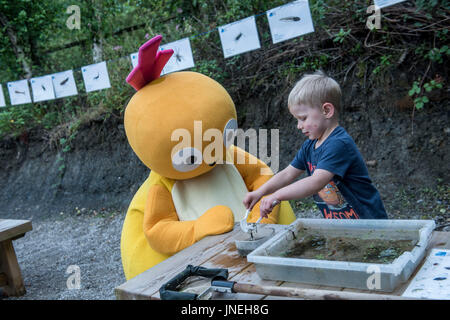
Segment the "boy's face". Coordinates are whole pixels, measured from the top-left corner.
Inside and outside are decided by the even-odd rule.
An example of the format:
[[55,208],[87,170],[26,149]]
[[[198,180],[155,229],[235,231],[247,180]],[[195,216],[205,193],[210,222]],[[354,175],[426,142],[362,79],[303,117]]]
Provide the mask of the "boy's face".
[[289,111],[298,121],[297,128],[311,140],[320,139],[327,127],[327,119],[324,114],[322,108],[311,107],[307,105],[301,104],[292,105]]

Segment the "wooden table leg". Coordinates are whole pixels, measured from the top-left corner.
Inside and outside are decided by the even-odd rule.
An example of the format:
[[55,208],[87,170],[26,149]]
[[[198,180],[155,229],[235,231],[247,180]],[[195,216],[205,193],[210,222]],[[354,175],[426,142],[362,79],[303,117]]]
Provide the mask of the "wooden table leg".
[[1,242],[0,243],[0,273],[5,275],[7,284],[4,288],[4,293],[8,296],[18,296],[22,295],[26,293],[20,269],[14,249],[13,245],[11,240],[6,240]]

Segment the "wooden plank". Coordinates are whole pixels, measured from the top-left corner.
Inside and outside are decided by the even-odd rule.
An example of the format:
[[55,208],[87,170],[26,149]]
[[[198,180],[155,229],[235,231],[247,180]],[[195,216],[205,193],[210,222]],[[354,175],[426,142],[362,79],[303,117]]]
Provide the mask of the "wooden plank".
[[[245,258],[240,256],[237,251],[235,244],[235,239],[242,234],[239,227],[235,227],[233,231],[233,235],[225,239],[224,240],[215,250],[210,252],[207,257],[197,262],[200,266],[207,268],[223,268],[228,270],[229,277],[236,274],[249,265]],[[152,298],[159,299],[159,291],[155,291],[152,295]],[[185,268],[184,266],[181,270],[175,273],[170,277],[172,277],[179,273],[179,272]],[[164,282],[159,284],[157,289],[159,290],[159,288]]]
[[230,232],[215,236],[206,237],[193,245],[181,251],[135,277],[129,280],[123,284],[115,288],[116,299],[158,299],[158,296],[152,297],[159,289],[163,284],[185,269],[187,265],[200,265],[205,261],[215,255],[226,247],[228,243],[226,240],[231,238],[239,232],[236,227]]
[[[232,279],[236,275],[251,265],[245,257],[240,256],[235,244],[235,240],[241,240],[246,239],[248,235],[240,231],[239,224],[235,224],[235,232],[232,237],[227,238],[223,243],[223,248],[214,255],[213,255],[202,263],[201,266],[207,268],[223,268],[227,269],[229,275],[228,279]],[[249,300],[260,299],[259,295],[241,293],[237,294],[218,293],[214,293],[211,299],[244,300]],[[262,224],[257,228],[270,228],[275,229],[275,232],[284,230],[287,226],[270,224]],[[159,299],[159,292],[157,292],[151,297]]]
[[6,240],[10,239],[25,233],[31,230],[32,230],[32,226],[31,221],[27,220],[18,220],[0,219],[0,242]]
[[[243,270],[229,279],[230,280],[235,282],[242,283],[254,284],[262,286],[279,286],[283,281],[279,281],[265,280],[260,278],[256,271],[256,268],[252,262],[248,267]],[[259,295],[251,294],[248,298],[242,297],[242,299],[246,299],[259,300],[264,299],[268,296],[264,295]],[[241,299],[241,294],[237,294],[237,299]]]
[[25,294],[26,292],[23,282],[21,273],[20,268],[18,264],[17,258],[11,240],[7,240],[0,242],[0,272],[3,272],[6,276],[8,285],[4,289],[6,295],[11,296],[17,296]]
[[[211,268],[224,268],[228,269],[228,273],[229,275],[228,280],[236,281],[234,277],[238,275],[251,265],[245,257],[240,256],[236,247],[235,241],[239,236],[232,239],[227,245],[225,249],[213,257],[209,260],[202,264],[202,267]],[[259,295],[243,293],[222,293],[216,292],[212,295],[211,299],[218,300],[260,300],[263,296]]]
[[[245,282],[256,283],[262,285],[272,285],[282,282],[264,281],[258,276],[252,263],[249,263],[245,257],[240,256],[235,244],[235,240],[243,240],[249,237],[246,233],[240,232],[230,239],[225,249],[202,264],[202,267],[209,268],[227,268],[229,275],[228,280],[238,282]],[[210,299],[219,300],[258,300],[263,299],[264,295],[251,294],[247,293],[227,293],[213,292]],[[277,232],[284,230],[287,226],[268,224],[263,224],[257,228],[269,228],[273,229]]]
[[221,268],[228,269],[229,278],[233,276],[249,266],[249,263],[245,257],[240,256],[236,248],[233,238],[229,238],[227,242],[224,244],[224,248],[214,256],[209,259],[200,265],[203,267],[208,268]]
[[[229,275],[228,280],[241,283],[248,283],[262,285],[277,285],[281,283],[281,281],[270,281],[264,280],[259,277],[253,264],[248,262],[246,258],[239,255],[238,251],[235,244],[235,240],[244,240],[249,236],[241,232],[232,238],[228,244],[225,250],[221,252],[202,264],[203,267],[210,268],[224,268],[228,269]],[[264,295],[253,294],[245,293],[220,293],[216,292],[212,294],[211,299],[218,300],[259,300],[266,296]],[[282,225],[269,225],[265,224],[260,226],[260,228],[274,228],[276,232],[282,231],[287,227]]]
[[269,295],[268,296],[264,296],[266,297],[262,300],[304,300],[306,299],[291,297],[277,296],[273,296]]
[[[234,228],[231,232],[220,235],[206,237],[200,241],[185,249],[123,284],[115,288],[116,299],[159,299],[159,287],[180,272],[185,269],[188,264],[199,265],[209,268],[227,268],[229,272],[229,279],[250,265],[245,258],[238,256],[237,250],[233,241],[244,237],[237,222]],[[277,225],[262,225],[262,227],[271,227],[278,231],[283,230],[287,226]]]
[[370,294],[336,291],[317,289],[308,289],[276,286],[272,287],[268,286],[259,286],[251,284],[241,284],[237,283],[233,286],[237,292],[241,292],[263,294],[274,296],[296,297],[311,300],[356,300],[354,299],[363,300],[403,300],[408,298],[396,296],[388,295]]

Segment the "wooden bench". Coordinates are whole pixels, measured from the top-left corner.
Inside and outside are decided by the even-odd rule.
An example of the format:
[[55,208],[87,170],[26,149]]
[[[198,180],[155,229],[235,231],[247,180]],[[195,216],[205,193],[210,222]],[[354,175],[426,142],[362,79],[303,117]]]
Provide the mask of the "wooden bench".
[[32,225],[30,220],[14,220],[0,219],[0,296],[19,296],[26,293],[20,269],[14,249],[12,241],[24,236],[26,232],[32,230]]
[[[375,293],[369,290],[361,290],[313,285],[290,282],[264,280],[260,278],[256,272],[255,266],[239,255],[233,241],[242,234],[237,223],[232,231],[221,235],[206,237],[198,242],[174,255],[121,285],[115,288],[116,299],[129,299],[133,300],[140,299],[160,299],[159,288],[165,283],[186,268],[188,264],[202,266],[208,268],[227,268],[229,272],[229,280],[256,286],[266,286],[282,288],[294,288],[306,291],[328,290],[341,292],[343,296],[360,299],[363,295],[370,299],[383,299],[383,295],[387,295],[400,297],[424,262],[424,259],[407,282],[401,285],[392,293]],[[450,232],[435,232],[427,248],[427,255],[432,248],[450,248]],[[276,296],[241,293],[215,295],[212,299],[229,299],[233,300],[248,299],[280,299]],[[287,226],[277,225],[269,225],[279,231],[283,230]],[[282,296],[281,299],[288,299]]]

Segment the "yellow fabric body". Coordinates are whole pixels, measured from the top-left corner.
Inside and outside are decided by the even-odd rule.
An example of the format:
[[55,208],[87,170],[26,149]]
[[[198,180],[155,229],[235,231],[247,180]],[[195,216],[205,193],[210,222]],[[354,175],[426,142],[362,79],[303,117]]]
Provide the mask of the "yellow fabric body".
[[[234,223],[233,214],[227,206],[216,206],[207,211],[197,220],[187,221],[179,221],[171,197],[171,193],[175,180],[163,177],[153,171],[147,179],[138,190],[131,202],[123,226],[121,241],[121,250],[122,260],[125,276],[127,280],[139,274],[166,259],[171,255],[193,244],[208,235],[221,234],[232,230]],[[268,168],[261,160],[255,159],[257,164],[248,164],[251,155],[241,149],[234,147],[235,165],[242,177],[249,191],[256,190],[272,176],[259,174],[261,168]],[[263,219],[261,223],[272,223],[289,224],[295,220],[295,216],[288,202],[283,201],[280,208],[276,207],[267,219]],[[248,219],[249,222],[255,222],[259,216],[259,202],[253,209]],[[235,163],[238,155],[242,156],[246,159],[246,163],[242,164]]]
[[[234,104],[229,94],[219,83],[202,74],[187,71],[171,73],[152,81],[136,92],[127,105],[124,117],[124,125],[129,144],[142,162],[152,170],[149,177],[138,190],[129,206],[122,230],[121,243],[122,261],[126,278],[130,279],[166,259],[173,254],[209,235],[219,234],[232,230],[235,221],[231,209],[223,205],[217,205],[207,210],[194,220],[180,221],[176,212],[172,196],[172,189],[176,181],[196,178],[209,172],[228,158],[229,153],[222,138],[229,123],[238,120]],[[272,176],[262,174],[260,169],[269,169],[264,163],[239,148],[231,148],[234,156],[240,156],[247,161],[240,164],[239,159],[233,162],[249,191],[256,190]],[[177,170],[174,166],[173,156],[179,155],[179,151],[187,147],[194,148],[203,155],[203,160],[199,166],[191,170]],[[288,224],[296,219],[288,203],[282,203],[274,208],[273,212],[261,223],[283,223]],[[253,209],[247,220],[254,223],[259,217],[259,202]],[[247,160],[254,160],[256,164],[252,164]]]

